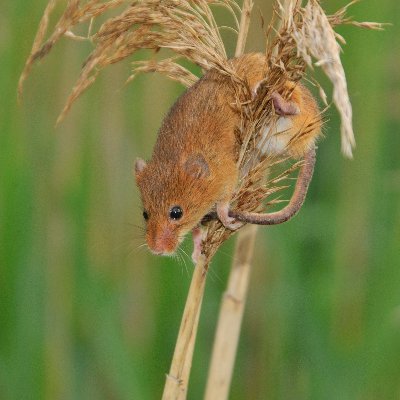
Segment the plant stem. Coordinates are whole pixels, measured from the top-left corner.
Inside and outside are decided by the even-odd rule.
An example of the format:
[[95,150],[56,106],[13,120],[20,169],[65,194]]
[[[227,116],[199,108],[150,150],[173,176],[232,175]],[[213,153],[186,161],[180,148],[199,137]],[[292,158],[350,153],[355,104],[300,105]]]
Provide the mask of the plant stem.
[[[188,383],[192,361],[193,354],[201,306],[205,285],[208,266],[205,261],[205,257],[201,256],[195,268],[184,311],[169,374],[167,376],[163,394],[162,400],[182,400],[186,399]],[[244,0],[243,5],[235,56],[239,56],[243,54],[250,22],[250,15],[253,5],[253,0]],[[238,242],[242,236],[246,239],[246,234],[239,234]],[[238,249],[238,243],[235,247]],[[246,231],[247,227],[242,230]],[[241,317],[239,323],[240,328]],[[234,352],[236,352],[236,346]]]
[[248,225],[242,229],[238,236],[235,248],[234,258],[227,289],[224,294],[221,306],[214,344],[213,351],[206,389],[205,400],[223,400],[228,398],[232,375],[240,332],[241,323],[244,310],[251,268],[251,264],[257,231],[257,225]]
[[182,400],[186,399],[189,378],[198,324],[208,268],[205,257],[201,255],[195,267],[184,311],[169,374],[167,375],[162,400]]
[[235,53],[235,57],[238,57],[244,53],[245,46],[249,27],[250,23],[250,16],[253,5],[253,0],[244,0],[243,3],[240,23],[238,36]]

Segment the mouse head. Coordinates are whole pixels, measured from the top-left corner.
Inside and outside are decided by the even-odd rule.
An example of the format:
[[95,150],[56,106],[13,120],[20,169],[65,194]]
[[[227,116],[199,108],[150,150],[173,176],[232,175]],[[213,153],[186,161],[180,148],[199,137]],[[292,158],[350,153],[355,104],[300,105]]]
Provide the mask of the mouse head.
[[215,190],[213,183],[213,177],[210,171],[209,165],[203,155],[197,154],[178,160],[160,160],[154,159],[147,163],[141,159],[137,159],[135,165],[135,176],[141,195],[143,206],[143,216],[146,226],[146,241],[149,248],[154,254],[165,255],[172,255],[188,232],[199,224],[202,218],[212,207],[215,203]]

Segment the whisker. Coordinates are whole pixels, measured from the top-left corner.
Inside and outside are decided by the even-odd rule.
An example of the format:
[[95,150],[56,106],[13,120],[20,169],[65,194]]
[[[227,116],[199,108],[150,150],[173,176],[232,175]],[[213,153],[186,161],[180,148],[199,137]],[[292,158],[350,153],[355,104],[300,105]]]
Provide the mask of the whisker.
[[139,253],[141,251],[149,249],[148,248],[148,247],[147,243],[144,243],[138,246],[133,250],[137,253]]
[[143,226],[128,222],[127,224],[130,226],[140,230],[144,232],[146,231],[146,228]]
[[191,263],[192,261],[192,259],[191,258],[185,250],[181,247],[178,249],[182,251],[182,252],[187,258]]
[[147,243],[143,243],[139,245],[134,245],[131,242],[127,252],[125,256],[130,256],[133,254],[137,254],[147,248],[148,248]]
[[176,259],[178,263],[181,267],[181,274],[183,275],[184,272],[183,265],[182,261],[180,257],[179,252],[177,252],[172,255],[172,256],[175,261]]
[[222,255],[226,256],[231,262],[235,260],[236,256],[235,258],[234,255],[224,251],[221,251],[221,249],[218,249],[218,253],[220,253]]
[[[188,278],[190,276],[189,273],[188,267],[186,263],[185,259],[182,255],[182,260],[186,270]],[[186,255],[189,259],[189,257],[186,252],[185,252],[183,248],[178,248],[178,252],[179,251],[184,255]]]
[[210,273],[210,277],[215,284],[217,280],[222,286],[224,283],[222,279],[215,270],[215,269],[211,267],[209,268],[208,269],[208,273]]

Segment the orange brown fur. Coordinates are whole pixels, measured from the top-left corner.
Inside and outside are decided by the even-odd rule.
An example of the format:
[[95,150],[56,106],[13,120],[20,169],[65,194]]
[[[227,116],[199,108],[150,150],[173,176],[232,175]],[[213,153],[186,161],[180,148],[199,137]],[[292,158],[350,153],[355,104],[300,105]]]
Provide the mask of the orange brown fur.
[[[240,114],[232,108],[235,95],[231,78],[211,69],[179,98],[169,112],[161,126],[151,159],[147,165],[136,169],[136,178],[141,194],[143,205],[149,216],[147,223],[146,238],[149,247],[158,254],[168,254],[173,253],[185,234],[198,225],[202,218],[206,214],[219,202],[229,202],[237,183],[238,169],[236,164],[238,152],[235,130],[240,121]],[[247,54],[238,59],[230,60],[239,77],[247,80],[250,88],[254,88],[265,76],[266,70],[265,56],[259,54]],[[301,85],[291,87],[289,83],[287,88],[293,91],[291,96],[299,105],[302,112],[296,116],[293,131],[299,126],[317,118],[318,110],[309,92]],[[309,144],[314,142],[316,134],[315,130],[298,141],[294,155],[301,156]],[[173,206],[181,206],[184,215],[178,220],[169,219],[169,212]]]
[[288,153],[295,158],[301,158],[309,150],[314,146],[316,140],[321,133],[322,123],[321,115],[317,104],[314,98],[308,89],[300,83],[287,82],[285,86],[288,91],[291,92],[288,99],[297,104],[300,110],[299,114],[291,117],[293,124],[293,128],[288,131],[287,134],[291,139],[292,141],[288,149]]

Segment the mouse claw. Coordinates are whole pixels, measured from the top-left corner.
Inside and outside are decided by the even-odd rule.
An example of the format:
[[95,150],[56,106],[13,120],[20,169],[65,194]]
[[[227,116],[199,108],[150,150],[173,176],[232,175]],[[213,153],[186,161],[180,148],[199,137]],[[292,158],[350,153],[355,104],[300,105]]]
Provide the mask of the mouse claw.
[[223,202],[221,203],[217,203],[217,215],[224,227],[233,231],[237,230],[238,229],[244,225],[244,223],[236,220],[235,218],[231,217],[228,215],[229,211],[229,203],[227,202]]
[[223,223],[224,227],[232,231],[235,231],[243,226],[245,224],[242,222],[238,221],[234,218],[229,217],[229,220]]

